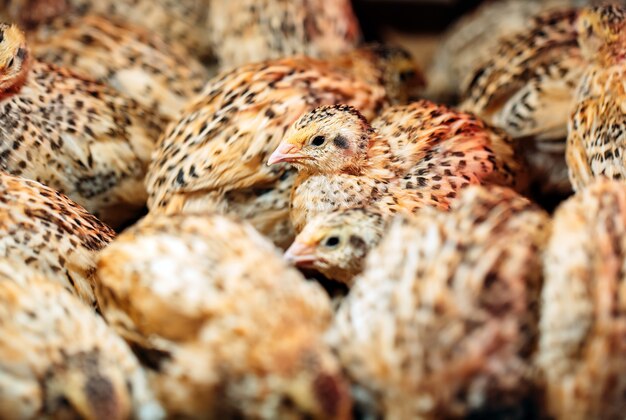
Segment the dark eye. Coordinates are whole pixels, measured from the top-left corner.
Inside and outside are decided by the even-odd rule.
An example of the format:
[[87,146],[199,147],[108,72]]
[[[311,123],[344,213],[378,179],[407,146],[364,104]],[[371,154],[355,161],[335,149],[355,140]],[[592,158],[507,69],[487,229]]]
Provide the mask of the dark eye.
[[411,70],[409,70],[400,73],[400,77],[401,81],[405,82],[415,77],[416,75],[415,71]]
[[311,145],[316,146],[321,146],[325,141],[325,137],[323,136],[315,136],[311,142]]
[[340,241],[339,237],[335,236],[330,236],[332,237],[327,238],[324,244],[327,247],[333,248],[339,245]]
[[14,63],[14,58],[12,57],[9,62],[8,61],[7,67],[12,67]]

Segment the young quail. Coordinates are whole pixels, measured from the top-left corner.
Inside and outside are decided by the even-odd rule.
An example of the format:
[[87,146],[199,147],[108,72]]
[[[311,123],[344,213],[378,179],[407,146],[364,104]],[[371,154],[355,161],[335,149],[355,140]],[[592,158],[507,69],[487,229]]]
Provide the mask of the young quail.
[[360,40],[359,23],[352,9],[350,0],[336,0],[332,1],[316,0],[210,0],[208,13],[209,17],[211,34],[214,44],[214,51],[222,68],[229,68],[253,62],[300,54],[316,57],[323,57],[352,50]]
[[412,212],[426,205],[447,209],[459,190],[471,184],[492,183],[513,186],[519,166],[511,142],[504,134],[493,130],[472,116],[424,100],[407,106],[391,107],[378,118],[373,128],[355,108],[343,105],[318,107],[300,118],[270,158],[269,163],[289,162],[300,171],[292,192],[290,217],[298,234],[310,220],[319,214],[347,208],[371,206],[388,215],[401,211]]
[[546,251],[544,264],[545,282],[541,298],[541,318],[539,328],[539,342],[536,362],[542,374],[547,415],[557,420],[608,419],[621,419],[626,409],[626,345],[624,338],[626,315],[622,312],[626,306],[626,279],[624,267],[626,244],[626,185],[621,181],[598,179],[581,189],[557,209],[554,217],[553,232]]
[[3,24],[0,28],[0,157],[0,170],[38,181],[65,194],[115,228],[133,217],[143,208],[147,197],[143,181],[152,152],[163,122],[158,115],[104,85],[77,75],[68,70],[38,61],[32,58],[22,32],[15,26]]
[[108,244],[114,237],[113,231],[79,206],[63,195],[36,182],[0,173],[0,257],[16,264],[24,264],[63,286],[89,305],[94,306],[95,302],[93,287],[96,254]]
[[395,220],[380,245],[369,255],[365,269],[340,307],[329,337],[355,387],[355,394],[368,399],[369,409],[391,419],[420,418],[462,418],[469,415],[513,408],[528,395],[532,385],[530,358],[536,335],[536,306],[541,285],[541,248],[547,237],[548,215],[531,203],[507,188],[472,186],[465,190],[448,213],[427,209],[412,220]]
[[131,418],[150,420],[164,418],[164,413],[148,385],[146,374],[125,342],[110,329],[98,315],[51,279],[24,267],[0,259],[0,417],[26,419],[51,418],[71,418],[123,420]]
[[491,52],[489,60],[474,71],[464,91],[461,109],[475,113],[489,123],[503,129],[523,146],[531,169],[531,175],[539,194],[566,194],[571,190],[564,158],[565,140],[567,133],[567,121],[574,103],[575,91],[587,64],[577,43],[576,21],[579,10],[572,8],[552,10],[533,18],[525,30],[500,38],[497,48]]
[[71,16],[67,18],[60,18],[47,25],[43,25],[31,34],[29,40],[33,56],[38,60],[69,68],[86,76],[108,84],[145,107],[159,113],[164,119],[171,120],[176,118],[188,100],[200,91],[208,79],[207,71],[198,61],[177,45],[168,45],[153,33],[138,26],[95,15],[81,17]]
[[615,179],[624,179],[626,172],[624,162],[626,150],[626,110],[623,106],[626,95],[626,89],[623,83],[626,71],[626,11],[615,4],[582,10],[578,19],[579,41],[582,50],[589,63],[577,92],[575,108],[570,119],[566,154],[571,183],[577,191],[600,176]]
[[323,341],[323,334],[332,319],[329,297],[317,283],[308,282],[284,261],[273,246],[250,226],[221,215],[176,215],[150,215],[118,237],[100,256],[98,267],[98,299],[104,315],[111,325],[151,362],[154,387],[169,415],[199,418],[228,418],[239,415],[248,418],[301,418],[308,415],[314,418],[344,419],[350,416],[350,396],[337,361]]

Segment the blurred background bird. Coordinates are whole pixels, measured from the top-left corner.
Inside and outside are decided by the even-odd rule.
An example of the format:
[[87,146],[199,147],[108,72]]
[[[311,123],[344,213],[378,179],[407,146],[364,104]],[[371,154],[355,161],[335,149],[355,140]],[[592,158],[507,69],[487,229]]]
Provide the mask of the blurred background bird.
[[106,86],[73,73],[69,70],[39,61],[32,57],[23,34],[16,26],[3,24],[0,28],[0,135],[3,140],[0,146],[0,170],[38,181],[65,194],[112,226],[117,227],[138,215],[145,205],[146,193],[143,181],[149,160],[163,123],[159,115]]
[[170,415],[198,418],[239,415],[250,418],[301,418],[306,415],[321,419],[344,419],[350,416],[350,395],[337,361],[323,341],[322,335],[331,321],[330,299],[317,284],[305,281],[296,270],[288,266],[270,243],[250,226],[224,216],[223,215],[166,215],[150,216],[119,236],[116,241],[100,254],[98,266],[98,297],[104,316],[112,326],[138,349],[139,354],[161,354],[151,373],[156,391]]
[[532,387],[530,359],[536,338],[537,303],[541,284],[541,251],[547,236],[548,215],[532,203],[506,188],[473,186],[464,191],[448,213],[428,209],[412,220],[395,220],[378,247],[368,257],[366,267],[339,308],[329,339],[354,385],[366,412],[375,413],[385,418],[462,418],[473,415],[494,416],[498,413],[518,418],[521,401],[529,397]]
[[575,104],[569,123],[569,131],[567,143],[567,160],[571,183],[578,190],[591,183],[598,177],[605,177],[622,180],[626,175],[626,110],[624,106],[626,91],[623,82],[626,70],[626,10],[615,4],[582,10],[578,19],[579,43],[585,57],[590,63],[578,88]]
[[59,285],[55,280],[3,259],[0,262],[0,362],[0,412],[4,418],[34,419],[39,418],[72,418],[121,420],[131,418],[148,420],[164,418],[164,413],[148,384],[146,374],[125,342],[110,329],[98,315]]
[[266,166],[267,158],[278,145],[290,125],[306,111],[325,104],[344,103],[356,106],[367,116],[372,117],[384,106],[407,94],[407,87],[419,82],[419,72],[406,53],[398,49],[374,46],[363,48],[333,59],[321,60],[300,56],[246,65],[221,74],[210,81],[201,94],[187,106],[179,120],[170,126],[162,138],[153,159],[146,182],[150,197],[148,203],[151,213],[172,213],[202,211],[216,208],[242,216],[249,213],[254,216],[247,220],[279,246],[287,247],[293,239],[293,230],[280,221],[289,220],[288,203],[293,176],[287,173],[289,165]]
[[5,20],[13,21],[30,30],[50,22],[59,17],[80,16],[88,14],[98,14],[107,18],[118,19],[131,24],[141,26],[157,34],[170,45],[180,44],[193,56],[203,59],[211,56],[211,40],[207,35],[209,22],[206,14],[209,0],[2,0],[0,9]]
[[59,193],[36,182],[0,173],[0,257],[16,266],[25,265],[53,281],[57,282],[89,305],[95,307],[94,285],[95,263],[96,254],[108,244],[114,237],[113,231],[68,198]]
[[38,60],[69,68],[76,72],[109,85],[167,120],[175,119],[187,101],[201,90],[208,78],[208,73],[204,66],[178,44],[167,45],[159,36],[139,26],[97,15],[89,15],[82,17],[70,15],[56,19],[48,24],[39,26],[35,31],[29,34],[29,41],[33,55]]
[[214,43],[214,50],[221,68],[226,69],[249,63],[299,54],[305,54],[312,57],[326,57],[347,52],[355,48],[360,40],[360,32],[359,23],[353,11],[350,0],[336,0],[332,1],[312,0],[210,0],[208,9],[210,36]]
[[518,33],[511,33],[499,39],[497,47],[492,52],[489,59],[473,71],[463,91],[461,109],[475,113],[489,123],[504,130],[521,144],[531,167],[531,176],[537,195],[568,195],[571,190],[564,158],[564,140],[567,135],[567,121],[574,102],[575,90],[585,69],[586,62],[577,43],[576,21],[579,10],[575,8],[558,8],[534,17],[529,25]]
[[626,345],[623,340],[626,316],[623,312],[626,303],[624,265],[626,245],[626,184],[620,181],[598,179],[585,186],[558,208],[554,217],[552,233],[545,255],[545,284],[541,298],[541,314],[538,351],[536,357],[545,391],[546,414],[555,419],[617,419],[622,417],[626,406]]

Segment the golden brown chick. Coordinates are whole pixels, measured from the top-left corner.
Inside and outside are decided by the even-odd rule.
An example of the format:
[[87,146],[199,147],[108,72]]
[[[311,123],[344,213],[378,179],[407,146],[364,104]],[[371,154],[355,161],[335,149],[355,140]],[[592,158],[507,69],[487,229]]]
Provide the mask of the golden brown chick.
[[185,50],[176,45],[168,45],[153,33],[138,26],[95,15],[88,15],[84,17],[72,16],[58,19],[47,25],[41,26],[29,36],[29,40],[34,57],[38,60],[69,68],[86,76],[108,84],[123,94],[133,99],[146,108],[154,111],[169,120],[176,118],[188,100],[200,91],[208,78],[206,70],[194,57],[190,57]]
[[474,71],[464,91],[461,109],[474,113],[489,123],[506,131],[524,147],[531,169],[531,175],[541,192],[567,193],[571,188],[567,176],[567,168],[564,161],[564,139],[567,134],[567,122],[574,102],[575,90],[585,69],[586,63],[577,42],[576,20],[579,10],[572,8],[551,10],[534,18],[525,30],[505,36],[499,40],[497,48],[491,52],[489,60]]
[[621,181],[599,179],[584,187],[557,209],[554,217],[553,232],[546,251],[544,264],[545,282],[541,298],[540,336],[536,362],[542,372],[548,416],[557,420],[602,419],[621,419],[626,408],[626,345],[623,338],[626,319],[624,312],[626,297],[624,262],[626,258],[626,185]]
[[40,62],[32,58],[23,34],[17,26],[0,25],[0,123],[0,170],[38,181],[67,195],[95,215],[115,227],[136,216],[145,204],[147,194],[143,182],[148,163],[163,122],[158,115],[112,89],[56,66]]
[[189,53],[197,57],[205,58],[211,55],[211,41],[209,35],[207,11],[209,0],[4,0],[0,3],[8,20],[16,22],[28,29],[33,29],[42,24],[49,23],[57,17],[79,16],[95,13],[107,18],[119,19],[131,24],[142,26],[151,31],[160,35],[166,43],[173,45],[178,44],[184,46]]
[[25,264],[68,289],[89,305],[94,306],[93,278],[96,254],[108,244],[114,237],[113,231],[79,206],[63,195],[36,182],[0,173],[0,257],[14,263]]
[[430,98],[453,102],[461,94],[461,90],[467,76],[472,73],[475,68],[488,61],[492,56],[493,50],[497,49],[500,38],[508,34],[520,32],[527,28],[531,21],[532,17],[548,9],[558,7],[569,6],[580,2],[576,0],[501,0],[483,2],[475,11],[462,17],[447,30],[437,49],[433,62],[428,71],[428,88],[426,95]]
[[273,246],[250,226],[221,215],[196,215],[149,216],[119,236],[116,241],[100,254],[98,273],[99,299],[104,316],[125,338],[133,343],[139,354],[160,356],[152,360],[154,386],[169,415],[197,418],[214,418],[240,415],[247,418],[301,418],[306,415],[321,419],[344,419],[350,416],[349,390],[341,375],[338,363],[323,341],[322,335],[331,322],[331,309],[328,296],[316,283],[308,282],[284,261]]
[[149,420],[163,418],[164,413],[148,385],[146,374],[125,342],[111,330],[99,316],[60,286],[55,281],[19,265],[0,260],[0,361],[0,417],[26,419],[51,418],[80,418],[88,420],[122,420],[132,418]]
[[214,45],[214,50],[222,68],[229,68],[253,62],[300,54],[316,57],[323,57],[352,50],[360,40],[359,23],[353,11],[350,0],[210,0],[208,11],[211,35]]
[[383,106],[397,99],[391,95],[403,93],[402,85],[413,84],[412,78],[418,77],[416,67],[411,75],[408,69],[408,57],[396,48],[374,46],[360,49],[344,56],[325,61],[300,56],[247,65],[225,72],[211,80],[202,93],[186,108],[178,122],[170,126],[161,141],[153,161],[146,181],[150,196],[148,205],[152,213],[172,213],[201,211],[216,208],[242,216],[254,214],[253,225],[279,245],[288,245],[293,239],[293,229],[274,229],[276,224],[289,219],[288,203],[293,176],[287,173],[288,165],[266,166],[267,157],[276,148],[291,124],[305,112],[320,105],[344,102],[359,107],[366,116],[373,117]]
[[446,210],[459,190],[471,184],[492,183],[503,185],[514,185],[520,167],[509,139],[502,133],[493,130],[472,116],[426,101],[421,101],[405,106],[391,107],[378,117],[375,130],[355,108],[343,105],[319,107],[302,116],[294,125],[269,160],[269,164],[288,162],[300,171],[292,192],[290,216],[296,232],[300,232],[311,219],[320,214],[348,208],[373,206],[387,216],[399,212],[412,212],[427,205]]
[[449,213],[427,209],[411,220],[395,220],[379,246],[369,255],[365,269],[338,310],[329,338],[360,395],[367,398],[362,403],[385,418],[398,419],[418,418],[422,419],[465,418],[469,415],[516,408],[528,395],[532,385],[530,358],[536,337],[536,306],[541,285],[541,248],[547,237],[548,215],[531,203],[507,188],[472,186],[465,190]]
[[363,270],[365,259],[369,251],[376,246],[382,237],[387,223],[387,218],[378,212],[363,208],[354,208],[320,215],[312,219],[299,234],[285,253],[285,258],[298,267],[314,269],[328,278],[350,286],[355,276]]
[[623,83],[626,72],[626,11],[615,4],[582,10],[578,19],[579,43],[585,57],[590,63],[578,88],[574,110],[570,118],[566,154],[570,178],[575,189],[579,190],[599,176],[623,180],[626,175],[626,167],[624,163],[626,148],[626,110],[623,105],[626,98],[626,89]]

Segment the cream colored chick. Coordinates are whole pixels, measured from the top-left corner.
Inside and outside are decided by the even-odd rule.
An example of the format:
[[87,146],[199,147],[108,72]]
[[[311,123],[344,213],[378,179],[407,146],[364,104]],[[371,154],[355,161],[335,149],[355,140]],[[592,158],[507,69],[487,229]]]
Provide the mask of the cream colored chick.
[[310,268],[319,272],[328,278],[351,286],[354,277],[362,271],[366,257],[369,251],[376,246],[382,237],[386,226],[387,219],[383,214],[363,208],[356,208],[319,215],[309,222],[287,250],[285,256],[288,261],[301,268]]
[[98,272],[99,300],[104,316],[114,328],[129,341],[152,367],[152,382],[169,415],[173,417],[210,418],[238,416],[263,419],[312,417],[322,419],[345,419],[350,417],[350,395],[337,361],[323,341],[322,335],[331,321],[330,300],[321,287],[305,280],[297,271],[286,264],[273,246],[250,226],[221,215],[195,215],[149,216],[124,233],[100,255]]
[[4,24],[0,26],[0,140],[0,170],[38,181],[67,195],[89,211],[114,227],[118,227],[136,216],[145,207],[146,193],[143,181],[151,154],[163,124],[159,115],[141,106],[135,101],[104,85],[77,75],[68,70],[38,61],[32,58],[23,34],[16,26]]
[[626,408],[626,344],[623,339],[626,326],[626,277],[624,268],[626,244],[626,185],[621,181],[599,179],[582,189],[558,208],[554,216],[553,231],[546,253],[544,266],[545,280],[541,301],[540,337],[536,361],[543,377],[547,414],[552,418],[560,420],[605,419],[622,419]]
[[109,328],[99,316],[60,286],[55,281],[19,265],[0,259],[0,368],[0,417],[10,419],[61,419],[80,418],[88,420],[124,420],[129,418],[150,420],[164,418],[164,413],[149,387],[146,375],[126,343]]
[[532,388],[531,356],[536,340],[537,305],[541,284],[541,249],[548,235],[549,216],[527,200],[506,188],[472,186],[465,190],[447,213],[427,209],[411,221],[396,220],[377,248],[368,257],[365,270],[355,281],[353,287],[339,309],[329,338],[363,402],[371,410],[387,419],[423,419],[464,418],[471,415],[516,408],[529,394]]
[[0,173],[0,257],[16,264],[24,264],[66,288],[90,306],[95,306],[95,298],[93,288],[93,281],[96,254],[106,246],[114,237],[113,231],[79,206],[61,194],[36,182]]

